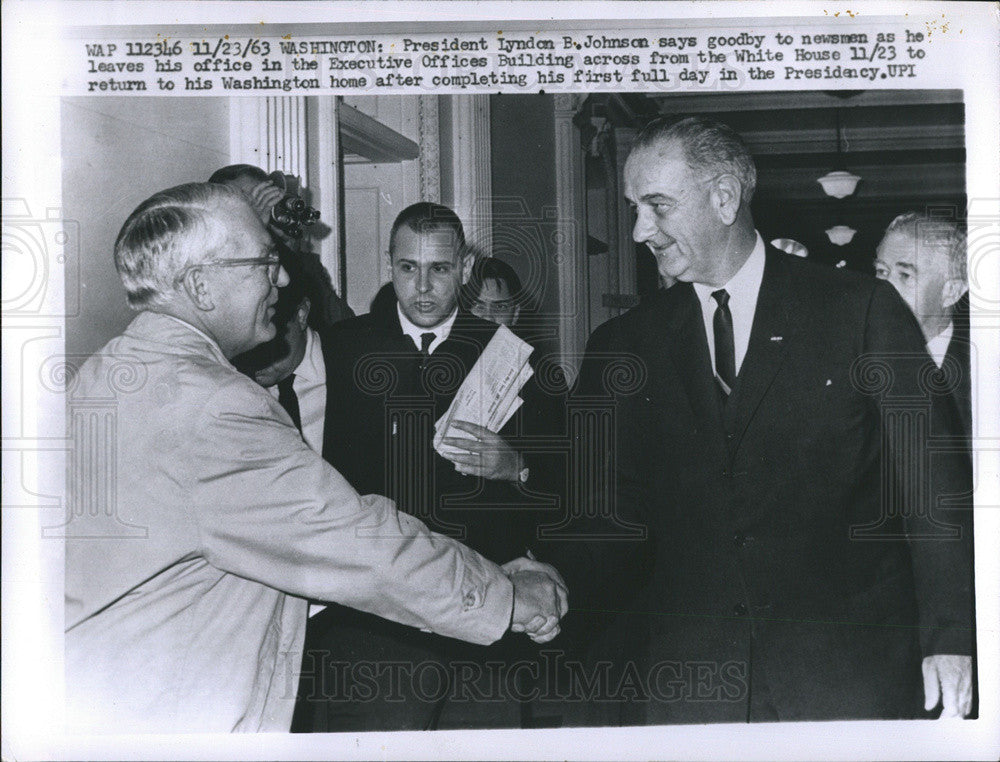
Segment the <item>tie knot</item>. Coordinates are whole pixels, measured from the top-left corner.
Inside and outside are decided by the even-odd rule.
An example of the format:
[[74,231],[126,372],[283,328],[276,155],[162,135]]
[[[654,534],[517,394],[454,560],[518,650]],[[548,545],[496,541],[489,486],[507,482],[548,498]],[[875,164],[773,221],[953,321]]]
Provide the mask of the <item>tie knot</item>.
[[433,332],[426,332],[421,334],[421,344],[420,351],[424,354],[429,354],[430,346],[436,338],[436,334]]
[[716,300],[720,308],[725,308],[729,300],[729,296],[728,292],[724,289],[719,289],[719,290],[712,292],[711,296]]

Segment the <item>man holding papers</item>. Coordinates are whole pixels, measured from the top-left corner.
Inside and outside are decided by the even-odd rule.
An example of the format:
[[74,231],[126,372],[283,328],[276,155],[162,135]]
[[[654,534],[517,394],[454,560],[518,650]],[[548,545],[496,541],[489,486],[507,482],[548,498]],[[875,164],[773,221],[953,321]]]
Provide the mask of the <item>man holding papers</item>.
[[[396,302],[338,325],[322,340],[336,361],[330,369],[323,453],[356,489],[389,495],[403,509],[444,534],[461,540],[490,558],[503,561],[523,555],[532,545],[536,524],[555,523],[561,511],[552,474],[532,453],[544,448],[543,433],[558,433],[562,411],[532,378],[531,347],[508,330],[458,309],[458,292],[473,265],[459,218],[449,208],[426,202],[407,207],[396,219],[390,235],[390,257]],[[516,644],[505,641],[492,648],[453,646],[438,636],[409,631],[357,612],[329,609],[310,620],[299,709],[294,729],[319,731],[520,726],[518,675],[502,669],[487,670],[486,661],[508,665],[526,656]],[[559,631],[555,621],[534,639],[541,642]]]

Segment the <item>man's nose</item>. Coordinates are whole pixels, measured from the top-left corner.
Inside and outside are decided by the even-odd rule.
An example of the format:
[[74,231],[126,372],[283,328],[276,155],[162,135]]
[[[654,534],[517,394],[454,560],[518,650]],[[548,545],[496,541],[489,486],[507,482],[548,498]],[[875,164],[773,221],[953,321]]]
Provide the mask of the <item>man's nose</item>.
[[279,266],[279,271],[277,281],[275,285],[278,287],[283,287],[289,285],[290,279],[286,271],[283,266]]
[[429,271],[422,269],[418,270],[417,283],[417,289],[419,293],[427,293],[431,288],[431,279]]
[[655,234],[656,228],[649,217],[649,213],[640,208],[637,210],[635,223],[632,232],[632,237],[635,242],[642,243],[648,240]]

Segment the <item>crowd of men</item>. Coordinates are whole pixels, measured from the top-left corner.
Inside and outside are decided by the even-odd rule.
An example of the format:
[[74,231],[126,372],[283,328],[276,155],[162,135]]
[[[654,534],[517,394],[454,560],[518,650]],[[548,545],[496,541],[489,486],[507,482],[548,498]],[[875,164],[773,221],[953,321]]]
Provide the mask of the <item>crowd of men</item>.
[[[876,278],[817,265],[780,252],[763,241],[750,212],[757,171],[743,140],[725,125],[697,118],[653,121],[640,133],[624,168],[625,195],[637,214],[632,237],[653,251],[666,288],[593,332],[573,390],[531,356],[536,372],[520,392],[521,406],[499,432],[466,420],[435,450],[435,425],[501,324],[515,329],[528,300],[515,271],[501,260],[476,257],[453,210],[425,201],[400,211],[389,236],[390,287],[359,317],[337,298],[317,262],[288,244],[271,219],[284,193],[260,168],[235,164],[209,179],[156,193],[127,217],[113,255],[136,319],[80,369],[72,395],[115,401],[116,517],[143,536],[79,532],[66,541],[66,674],[69,722],[75,728],[101,732],[334,731],[854,719],[969,716],[975,697],[972,579],[970,350],[964,238],[953,223],[912,213],[894,219],[877,251]],[[114,381],[122,362],[141,380],[123,391]],[[930,452],[929,434],[953,445]],[[577,425],[595,412],[605,426]]]

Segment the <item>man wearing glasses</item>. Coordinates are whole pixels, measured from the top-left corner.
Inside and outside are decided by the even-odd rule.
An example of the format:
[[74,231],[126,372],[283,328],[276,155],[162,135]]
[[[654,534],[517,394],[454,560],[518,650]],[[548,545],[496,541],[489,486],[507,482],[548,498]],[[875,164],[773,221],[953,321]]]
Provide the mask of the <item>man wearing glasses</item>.
[[[65,578],[67,726],[90,732],[280,731],[289,729],[302,654],[307,598],[339,602],[416,627],[486,645],[512,629],[542,640],[558,631],[557,620],[566,611],[565,595],[552,568],[524,559],[504,570],[459,543],[433,533],[381,496],[361,495],[306,445],[278,401],[231,365],[229,359],[276,335],[272,319],[279,288],[288,282],[266,230],[240,193],[223,185],[191,184],[158,193],[139,206],[124,223],[113,254],[131,306],[140,312],[127,329],[83,365],[68,392],[70,421],[87,416],[99,402],[109,425],[103,448],[80,436],[68,489],[75,530],[67,537]],[[100,458],[111,459],[112,484],[94,484],[86,465]]]

